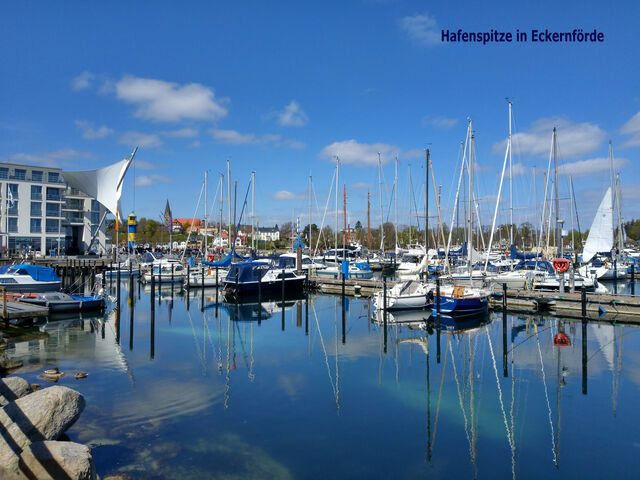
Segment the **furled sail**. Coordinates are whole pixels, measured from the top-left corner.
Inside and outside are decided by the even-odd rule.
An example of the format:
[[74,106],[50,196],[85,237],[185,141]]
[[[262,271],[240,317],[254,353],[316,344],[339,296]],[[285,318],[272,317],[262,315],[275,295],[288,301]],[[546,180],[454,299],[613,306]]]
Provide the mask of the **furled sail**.
[[87,171],[64,171],[63,174],[65,180],[71,188],[75,188],[88,195],[94,198],[114,215],[119,215],[120,211],[119,206],[119,202],[121,195],[124,177],[132,161],[137,149],[135,149],[131,156],[111,165],[100,169]]
[[612,198],[611,186],[606,192],[595,215],[583,252],[582,257],[583,262],[588,262],[593,258],[595,254],[603,252],[610,252],[613,247],[613,221]]

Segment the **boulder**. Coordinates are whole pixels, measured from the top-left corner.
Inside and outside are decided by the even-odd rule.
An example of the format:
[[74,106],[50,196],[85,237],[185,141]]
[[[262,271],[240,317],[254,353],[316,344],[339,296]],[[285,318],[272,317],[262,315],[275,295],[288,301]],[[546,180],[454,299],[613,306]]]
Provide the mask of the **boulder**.
[[10,463],[12,458],[20,454],[21,450],[33,442],[56,439],[70,427],[79,417],[85,406],[84,397],[78,392],[63,386],[52,386],[22,397],[0,409],[0,454],[0,466]]
[[19,377],[9,377],[7,378],[0,379],[0,407],[16,400],[32,392],[32,389],[29,383],[25,380]]
[[43,441],[33,443],[26,447],[20,456],[19,465],[19,470],[29,478],[34,478],[40,480],[55,480],[59,479],[80,480],[96,480],[96,472],[90,449],[84,445],[71,442],[49,441]]

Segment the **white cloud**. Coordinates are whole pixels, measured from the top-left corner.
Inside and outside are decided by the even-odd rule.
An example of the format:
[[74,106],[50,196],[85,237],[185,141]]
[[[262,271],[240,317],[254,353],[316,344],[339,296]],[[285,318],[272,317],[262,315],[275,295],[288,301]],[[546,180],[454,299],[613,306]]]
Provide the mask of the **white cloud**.
[[87,89],[91,87],[94,79],[95,79],[95,75],[87,71],[85,71],[72,79],[71,84],[72,89],[78,91]]
[[423,118],[423,125],[429,125],[434,126],[441,129],[449,129],[453,127],[458,123],[458,119],[454,118],[446,117],[443,116],[429,117],[428,116]]
[[119,143],[125,145],[131,146],[132,147],[136,146],[148,148],[154,148],[162,145],[163,143],[161,139],[155,134],[142,133],[142,132],[129,131],[124,133],[120,136]]
[[392,160],[395,156],[407,158],[415,158],[422,155],[422,151],[416,149],[405,151],[396,146],[382,143],[370,144],[360,143],[353,139],[344,141],[335,142],[323,148],[318,155],[321,158],[333,160],[336,155],[340,158],[340,162],[344,164],[352,164],[358,166],[373,166],[378,164],[378,152],[381,156],[382,164]]
[[280,135],[268,134],[258,135],[254,133],[242,133],[235,130],[227,130],[214,128],[210,131],[214,140],[220,143],[232,145],[270,145],[276,147],[286,147],[296,149],[302,149],[306,148],[306,144],[295,140],[283,139]]
[[136,169],[147,170],[152,170],[157,169],[158,165],[152,162],[144,161],[145,160],[140,160],[136,158],[135,160],[134,158],[134,165]]
[[197,136],[199,132],[197,128],[184,128],[176,130],[166,131],[161,132],[164,136],[168,137],[179,138],[192,138]]
[[[600,158],[596,158],[566,163],[558,164],[558,174],[561,175],[572,176],[578,178],[602,172],[607,172],[607,177],[610,170],[610,160],[607,156]],[[630,164],[629,160],[625,158],[614,158],[614,169],[620,169]]]
[[306,148],[307,145],[303,142],[301,142],[296,140],[286,139],[288,140],[284,140],[283,144],[288,147],[293,149],[297,149],[301,150]]
[[76,120],[75,123],[76,127],[82,131],[82,137],[89,140],[98,139],[104,138],[110,135],[115,131],[103,125],[95,129],[92,124],[85,120]]
[[363,182],[358,182],[353,184],[352,184],[349,186],[351,190],[352,189],[358,190],[359,189],[368,189],[372,187],[373,185],[369,183]]
[[271,197],[272,199],[282,201],[303,199],[304,198],[304,194],[297,194],[286,190],[282,190],[272,194]]
[[61,167],[72,164],[78,160],[90,160],[94,159],[93,153],[79,151],[72,149],[60,149],[52,151],[34,154],[28,153],[19,153],[13,154],[0,158],[4,162],[22,163],[32,165],[61,168]]
[[399,22],[400,26],[408,35],[411,39],[425,46],[437,45],[441,43],[441,33],[439,28],[438,28],[436,20],[427,13],[403,17]]
[[171,183],[172,181],[171,179],[157,174],[151,174],[149,175],[145,175],[136,177],[135,182],[135,186],[139,186],[141,187],[146,186],[150,186],[154,185],[158,183]]
[[[512,166],[512,172],[514,177],[523,175],[533,175],[533,168],[531,167],[526,166],[521,163],[514,163]],[[507,164],[507,169],[505,172],[505,178],[508,178],[509,172],[508,166]]]
[[285,106],[284,110],[276,112],[279,124],[283,126],[302,126],[306,124],[308,120],[308,117],[304,111],[300,107],[297,101],[293,100],[286,106]]
[[[516,133],[512,137],[513,152],[543,157],[548,157],[551,145],[552,128],[557,127],[558,152],[561,157],[568,158],[589,154],[598,149],[606,138],[606,133],[597,125],[586,122],[576,124],[566,119],[560,118],[541,118],[532,124],[528,131]],[[506,139],[493,145],[493,153],[504,153],[506,146]]]
[[213,90],[200,84],[194,83],[182,85],[176,83],[153,79],[140,78],[128,75],[116,83],[115,88],[117,98],[136,106],[134,116],[155,121],[174,122],[188,119],[217,121],[227,115],[227,109],[223,106],[229,99],[215,99]]
[[197,148],[201,146],[201,142],[197,140],[195,140],[188,146],[192,148]]
[[622,146],[623,148],[630,147],[640,147],[640,112],[637,112],[631,119],[626,122],[620,130],[622,134],[631,136],[626,140]]

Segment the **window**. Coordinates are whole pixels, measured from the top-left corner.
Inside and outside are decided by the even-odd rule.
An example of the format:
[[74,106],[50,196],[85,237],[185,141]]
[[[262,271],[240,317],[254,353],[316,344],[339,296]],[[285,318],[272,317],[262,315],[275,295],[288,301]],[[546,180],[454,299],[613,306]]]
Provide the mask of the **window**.
[[42,171],[34,170],[32,172],[32,181],[42,182],[43,180],[43,173]]
[[98,226],[99,225],[91,225],[90,230],[90,232],[92,236],[96,234]]
[[18,201],[14,201],[13,203],[9,202],[7,210],[7,214],[17,216],[18,214]]
[[56,188],[52,188],[48,187],[47,190],[47,200],[58,201],[60,201],[61,197],[60,194],[60,190]]
[[17,233],[18,229],[18,219],[16,218],[8,218],[8,232],[13,233]]
[[42,186],[38,186],[32,185],[31,188],[31,199],[34,200],[41,200],[42,198]]
[[48,182],[53,183],[58,183],[59,181],[59,173],[57,172],[48,172]]
[[30,233],[41,233],[41,219],[37,218],[31,218],[30,223]]
[[60,206],[59,204],[51,203],[47,203],[46,206],[46,216],[51,217],[59,217],[60,215]]
[[91,223],[97,225],[99,222],[99,213],[95,212],[93,212],[91,213],[91,217],[90,219]]
[[14,178],[17,180],[25,180],[26,178],[26,170],[24,169],[18,169],[16,168],[14,172]]
[[91,200],[91,211],[95,212],[99,212],[100,208],[100,206],[97,200]]
[[17,200],[18,198],[18,184],[7,183],[7,198]]
[[8,168],[4,167],[0,167],[0,178],[7,179],[8,177]]
[[31,216],[34,217],[41,217],[42,213],[41,202],[31,202]]
[[59,229],[59,221],[57,220],[47,219],[46,222],[46,233],[58,233]]

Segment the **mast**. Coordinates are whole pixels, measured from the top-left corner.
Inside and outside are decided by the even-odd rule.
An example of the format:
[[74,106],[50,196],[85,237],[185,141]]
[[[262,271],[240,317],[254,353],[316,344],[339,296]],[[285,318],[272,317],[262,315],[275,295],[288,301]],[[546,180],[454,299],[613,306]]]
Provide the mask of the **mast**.
[[616,176],[616,199],[618,222],[618,245],[619,253],[621,253],[624,246],[622,226],[621,217],[620,194],[620,177],[619,172]]
[[205,259],[208,254],[208,243],[207,239],[208,225],[208,213],[207,209],[208,197],[208,170],[205,170],[205,191],[204,214],[205,227],[204,232],[205,232],[204,239],[204,245]]
[[231,248],[231,202],[230,191],[231,193],[230,186],[230,163],[227,158],[227,181],[228,189],[227,193],[228,207],[228,247]]
[[[536,168],[534,164],[533,169],[533,184],[534,206],[534,215],[535,221],[533,224],[534,232],[534,240],[531,242],[534,243],[537,236],[537,217],[538,213],[537,198],[537,185]],[[512,264],[513,269],[513,261]]]
[[394,228],[395,234],[395,251],[398,252],[398,211],[397,207],[398,191],[398,158],[396,154],[395,161],[395,172],[394,187],[395,215],[395,224]]
[[555,187],[555,235],[556,251],[556,255],[560,256],[563,253],[560,251],[561,235],[559,219],[559,202],[558,179],[558,172],[557,149],[557,131],[555,126],[553,130],[554,148],[554,165]]
[[371,249],[371,241],[370,220],[370,193],[368,190],[367,195],[367,245],[368,249]]
[[347,236],[347,228],[346,207],[346,184],[343,184],[343,209],[344,225],[343,246],[344,247],[343,254],[343,259],[346,259]]
[[426,161],[425,190],[425,253],[428,257],[429,248],[428,243],[429,215],[429,206],[428,202],[429,186],[429,171],[430,155],[430,151],[427,147],[426,152]]
[[371,194],[372,193],[367,190],[367,247],[370,251],[371,249],[371,210],[370,206]]
[[255,250],[255,230],[254,226],[255,222],[255,171],[252,171],[251,179],[252,189],[252,211],[251,215],[252,219],[251,226],[251,236],[252,238],[251,243],[251,247],[252,251]]
[[220,193],[220,202],[219,211],[220,215],[219,220],[219,227],[220,247],[220,251],[223,251],[222,238],[223,213],[223,201],[224,179],[224,173],[220,173],[220,186],[221,184]]
[[471,279],[472,273],[472,257],[473,245],[472,241],[473,237],[473,206],[472,202],[473,196],[473,172],[474,150],[474,135],[472,127],[472,120],[469,120],[470,140],[470,152],[468,166],[468,221],[467,243],[468,245],[468,272]]
[[378,151],[378,159],[379,181],[379,194],[380,216],[380,220],[381,242],[381,250],[384,252],[385,247],[384,242],[384,230],[383,226],[384,220],[383,212],[382,193],[382,183],[381,160],[381,155]]
[[309,254],[311,255],[312,232],[311,224],[312,210],[312,177],[310,174],[309,179],[309,232],[309,236],[308,240],[309,244]]
[[336,268],[338,265],[338,223],[338,196],[339,164],[339,158],[340,157],[336,156],[336,173],[335,196],[335,256]]
[[511,144],[512,138],[512,102],[508,101],[509,109],[509,132],[508,141],[509,163],[509,174],[510,196],[510,244],[514,246],[513,223],[513,187],[512,183],[513,179],[512,158]]
[[411,166],[409,163],[408,167],[409,181],[409,245],[411,245],[412,241],[412,202],[413,198],[412,183],[411,170]]
[[[571,206],[572,200],[574,194],[573,191],[573,187],[572,176],[569,177],[570,181],[570,196],[571,228],[571,239],[572,247],[574,250],[574,254],[575,252],[575,247],[574,228],[574,216],[572,212]],[[576,258],[577,260],[577,256],[574,255]]]

